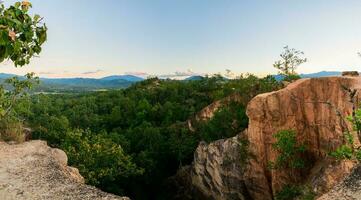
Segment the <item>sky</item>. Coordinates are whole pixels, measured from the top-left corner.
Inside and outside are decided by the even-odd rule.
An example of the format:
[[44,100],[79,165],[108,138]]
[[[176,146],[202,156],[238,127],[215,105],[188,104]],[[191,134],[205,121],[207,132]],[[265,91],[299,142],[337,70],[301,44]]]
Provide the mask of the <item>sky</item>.
[[[248,72],[261,75],[278,73],[271,65],[278,59],[283,47],[287,45],[304,52],[309,61],[298,68],[298,73],[307,73],[325,70],[329,71],[360,70],[361,58],[357,54],[361,49],[361,0],[304,0],[300,1],[278,0],[100,0],[31,0],[33,6],[32,13],[41,14],[48,27],[48,38],[39,57],[32,60],[30,65],[16,69],[10,62],[0,63],[0,72],[22,74],[32,71],[43,77],[99,77],[115,74],[132,74],[141,76],[158,75],[170,75],[174,76],[202,74],[224,73],[227,69],[236,74]],[[16,1],[4,0],[8,5]]]

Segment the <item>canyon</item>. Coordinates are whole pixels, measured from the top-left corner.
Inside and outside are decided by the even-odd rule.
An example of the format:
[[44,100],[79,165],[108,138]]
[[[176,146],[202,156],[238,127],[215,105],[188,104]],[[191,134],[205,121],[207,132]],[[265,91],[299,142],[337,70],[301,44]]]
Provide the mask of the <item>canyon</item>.
[[[247,114],[249,118],[249,124],[248,128],[234,137],[215,141],[210,143],[200,142],[194,154],[194,159],[191,165],[184,167],[171,179],[172,184],[176,183],[176,189],[181,191],[174,195],[174,199],[241,199],[270,200],[274,199],[277,192],[281,191],[284,186],[296,184],[308,186],[319,200],[332,199],[357,199],[361,196],[358,192],[361,187],[361,168],[356,160],[337,160],[330,156],[331,152],[345,143],[344,133],[349,132],[353,134],[356,148],[360,146],[358,136],[353,130],[352,124],[346,119],[359,107],[361,86],[361,78],[351,73],[341,77],[333,77],[301,79],[289,84],[285,88],[272,92],[258,95],[249,102],[247,108]],[[103,192],[96,188],[85,184],[83,178],[76,169],[68,166],[66,154],[61,150],[49,147],[44,141],[35,140],[19,144],[0,143],[0,199],[118,199],[125,200],[130,198],[117,196]],[[272,147],[276,140],[274,135],[281,130],[295,130],[297,142],[305,144],[306,150],[303,156],[309,163],[305,169],[271,169],[268,164],[272,162],[279,156],[279,152]],[[232,95],[203,109],[193,120],[201,121],[210,119],[217,110],[225,103],[243,101],[236,95]],[[192,129],[192,121],[188,121],[189,128]]]
[[[247,114],[249,118],[249,128],[233,138],[216,141],[209,144],[201,143],[195,152],[193,164],[186,170],[191,184],[188,190],[206,199],[274,199],[276,193],[286,185],[301,184],[309,186],[317,197],[330,191],[334,191],[333,187],[339,184],[349,175],[358,174],[352,170],[357,166],[357,162],[352,160],[336,160],[328,154],[345,143],[344,132],[351,132],[354,136],[356,147],[360,144],[358,137],[352,130],[352,124],[345,118],[351,115],[355,109],[359,107],[361,86],[361,78],[352,74],[347,76],[337,77],[302,79],[296,81],[277,91],[259,95],[250,101],[247,108]],[[272,147],[275,142],[274,134],[282,130],[294,130],[297,134],[297,141],[306,145],[307,149],[304,156],[308,161],[309,165],[306,169],[298,170],[273,170],[268,167],[269,163],[275,160],[279,153]],[[242,154],[247,154],[249,158],[245,160]],[[249,141],[246,148],[245,144],[243,141]]]

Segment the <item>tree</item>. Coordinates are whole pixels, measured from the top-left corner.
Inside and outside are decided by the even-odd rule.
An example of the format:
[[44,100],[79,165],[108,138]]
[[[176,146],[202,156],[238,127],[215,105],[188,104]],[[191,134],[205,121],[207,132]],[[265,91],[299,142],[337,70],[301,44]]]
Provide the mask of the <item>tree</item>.
[[34,84],[38,82],[38,77],[34,77],[34,73],[29,73],[25,75],[25,79],[24,80],[20,80],[18,79],[20,78],[16,77],[9,78],[5,80],[5,86],[7,86],[7,91],[4,86],[4,85],[0,85],[0,119],[4,118],[12,114],[14,105],[15,105],[18,100],[27,95],[27,89],[31,89]]
[[291,49],[287,46],[284,47],[284,53],[283,51],[280,55],[281,59],[277,61],[273,64],[274,67],[279,70],[279,74],[284,76],[286,80],[287,79],[291,80],[295,79],[298,79],[299,77],[295,71],[299,65],[303,64],[303,63],[307,62],[307,58],[303,58],[304,53],[293,48],[291,48]]
[[[47,28],[45,24],[41,22],[42,18],[38,15],[31,16],[27,13],[32,6],[31,3],[27,1],[18,2],[8,8],[5,8],[4,4],[0,2],[0,63],[6,60],[10,60],[14,63],[15,67],[22,66],[29,64],[30,59],[41,52],[41,47],[47,38]],[[17,77],[10,78],[5,80],[5,84],[0,85],[0,120],[7,128],[10,122],[19,123],[15,116],[12,115],[14,111],[13,107],[21,97],[27,94],[27,90],[31,88],[34,82],[38,81],[32,72],[25,76],[25,79],[20,79]]]

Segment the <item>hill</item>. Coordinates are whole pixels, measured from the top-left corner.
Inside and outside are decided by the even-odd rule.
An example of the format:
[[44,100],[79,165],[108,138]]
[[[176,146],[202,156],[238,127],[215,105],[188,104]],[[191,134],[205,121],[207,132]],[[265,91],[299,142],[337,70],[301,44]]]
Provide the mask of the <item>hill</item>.
[[[305,74],[300,74],[300,77],[303,78],[313,78],[326,77],[337,76],[341,76],[342,74],[342,72],[336,71],[320,71],[320,72]],[[276,74],[278,75],[273,75],[273,76],[277,81],[281,81],[282,80],[284,76],[282,75]]]
[[[94,91],[98,90],[119,89],[126,88],[137,82],[145,80],[144,78],[139,77],[132,75],[113,75],[97,79],[98,78],[40,78],[41,82],[39,86],[35,88],[35,92],[63,92]],[[321,72],[306,74],[299,74],[303,78],[315,78],[320,77],[339,76],[343,73],[336,71],[321,71]],[[198,81],[204,79],[204,77],[198,75],[196,76],[191,76],[183,80],[187,81]],[[0,73],[0,82],[7,78],[9,78],[18,75],[4,73]],[[283,75],[274,75],[274,78],[279,81],[283,79]]]
[[337,76],[341,76],[342,74],[342,72],[336,71],[321,71],[321,72],[306,74],[301,74],[299,75],[303,78],[311,78],[324,77]]
[[132,75],[111,75],[113,76],[109,76],[101,78],[100,80],[124,80],[132,82],[136,82],[144,80],[143,78]]
[[203,78],[205,77],[201,76],[197,75],[199,76],[191,76],[187,78],[183,79],[186,81],[200,80],[205,79]]
[[[35,88],[35,92],[55,92],[76,91],[91,91],[105,89],[117,89],[126,88],[135,83],[145,79],[135,76],[129,75],[113,75],[115,76],[110,76],[98,79],[94,78],[40,78],[40,85]],[[13,74],[0,73],[0,82],[3,82],[5,79],[16,76],[20,78],[24,77]]]

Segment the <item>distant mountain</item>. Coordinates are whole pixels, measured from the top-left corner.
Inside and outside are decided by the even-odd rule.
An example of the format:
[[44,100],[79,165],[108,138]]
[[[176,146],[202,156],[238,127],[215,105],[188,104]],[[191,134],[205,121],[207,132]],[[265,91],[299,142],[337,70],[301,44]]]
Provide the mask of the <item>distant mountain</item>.
[[122,76],[120,75],[118,76],[111,76],[98,79],[92,78],[55,78],[57,79],[51,78],[41,78],[41,83],[38,89],[42,91],[60,91],[58,90],[65,91],[71,90],[74,91],[89,91],[105,89],[117,89],[124,88],[128,87],[134,83],[143,80],[142,78],[134,76],[126,75]]
[[[142,78],[130,75],[116,75],[114,76],[110,76],[98,79],[92,78],[40,78],[40,84],[35,89],[35,91],[40,92],[40,91],[47,92],[52,92],[73,91],[90,91],[106,89],[117,89],[129,87],[131,85],[136,82],[142,81],[144,79]],[[0,83],[2,83],[5,79],[16,76],[23,78],[23,76],[16,75],[12,74],[0,73]]]
[[191,76],[187,78],[183,79],[186,81],[199,80],[201,80],[205,78],[202,76],[197,75],[195,76]]
[[124,80],[132,82],[136,82],[144,80],[143,78],[137,76],[131,75],[111,75],[113,76],[108,76],[100,79],[103,80]]
[[[300,74],[301,78],[311,78],[324,77],[337,76],[341,76],[342,74],[342,72],[336,71],[323,71],[319,72],[306,74]],[[285,76],[277,74],[279,75],[273,75],[274,78],[278,81],[284,80],[283,79],[284,77]]]
[[[113,75],[98,79],[92,78],[40,78],[41,82],[39,86],[35,89],[36,91],[51,92],[76,91],[91,91],[107,89],[119,89],[128,87],[133,84],[140,81],[144,80],[143,78],[131,75]],[[303,78],[325,77],[328,76],[340,76],[343,72],[335,71],[321,71],[321,72],[306,74],[299,75]],[[4,79],[9,78],[15,76],[22,77],[24,76],[13,75],[15,74],[0,73],[0,83],[4,81]],[[198,75],[194,75],[183,80],[187,81],[196,80],[201,80],[205,77]],[[274,75],[275,79],[279,81],[283,79],[283,75]]]
[[6,79],[11,77],[18,76],[18,75],[4,73],[0,73],[0,79]]
[[341,76],[342,74],[342,72],[336,71],[321,71],[321,72],[306,74],[301,74],[299,75],[303,78],[309,78],[322,77],[337,76]]
[[63,78],[55,79],[41,78],[40,81],[46,84],[54,84],[65,85],[81,87],[115,87],[130,83],[132,83],[132,81],[122,80],[124,79],[105,80],[101,79],[85,78]]

